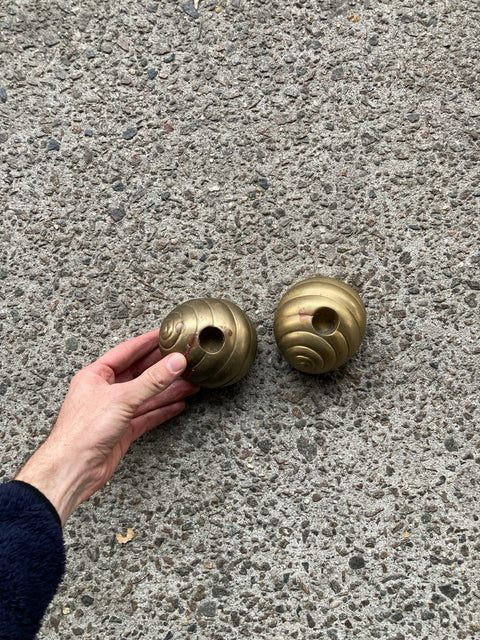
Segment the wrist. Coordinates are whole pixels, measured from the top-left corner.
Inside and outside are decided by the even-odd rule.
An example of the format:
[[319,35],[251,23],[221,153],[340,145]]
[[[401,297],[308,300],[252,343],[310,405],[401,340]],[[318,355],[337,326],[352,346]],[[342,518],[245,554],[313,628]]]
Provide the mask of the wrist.
[[61,459],[50,451],[47,443],[44,443],[31,457],[15,478],[31,485],[38,489],[50,502],[58,513],[63,526],[80,502],[83,491],[83,479],[84,475],[81,471],[83,467],[78,460],[73,461]]

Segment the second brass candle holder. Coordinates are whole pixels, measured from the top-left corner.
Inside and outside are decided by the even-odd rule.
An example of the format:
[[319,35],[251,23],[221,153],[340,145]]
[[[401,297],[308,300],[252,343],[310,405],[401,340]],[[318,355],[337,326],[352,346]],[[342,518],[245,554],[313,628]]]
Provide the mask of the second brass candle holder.
[[318,276],[301,281],[291,287],[282,298],[276,310],[274,321],[274,333],[279,348],[286,360],[295,368],[305,373],[318,374],[325,373],[343,365],[356,353],[363,339],[366,328],[366,312],[362,300],[352,287],[337,279]]

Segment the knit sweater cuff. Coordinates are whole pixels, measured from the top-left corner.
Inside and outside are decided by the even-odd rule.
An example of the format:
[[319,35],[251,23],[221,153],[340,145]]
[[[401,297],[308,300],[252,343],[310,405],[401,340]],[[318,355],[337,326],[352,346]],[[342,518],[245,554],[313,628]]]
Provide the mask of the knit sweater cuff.
[[42,493],[27,483],[16,481],[0,484],[0,640],[11,640],[15,638],[23,640],[33,640],[39,628],[46,609],[53,597],[59,584],[65,569],[65,555],[62,530],[59,517],[53,506]]

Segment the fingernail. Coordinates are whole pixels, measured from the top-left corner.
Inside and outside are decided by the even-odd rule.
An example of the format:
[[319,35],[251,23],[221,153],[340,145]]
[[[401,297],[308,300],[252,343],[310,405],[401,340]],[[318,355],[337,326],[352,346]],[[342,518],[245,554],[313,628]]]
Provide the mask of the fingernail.
[[182,354],[178,353],[174,353],[169,356],[167,360],[166,365],[169,371],[173,374],[180,374],[186,367],[186,359]]

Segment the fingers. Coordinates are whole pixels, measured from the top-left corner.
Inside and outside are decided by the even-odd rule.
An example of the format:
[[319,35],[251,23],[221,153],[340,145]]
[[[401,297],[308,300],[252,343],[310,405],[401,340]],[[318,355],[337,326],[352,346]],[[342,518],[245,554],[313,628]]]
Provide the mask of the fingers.
[[117,387],[121,387],[124,394],[125,401],[129,403],[136,411],[141,404],[150,398],[160,393],[176,380],[185,369],[187,364],[186,358],[181,353],[172,353],[164,358],[154,365],[147,369],[138,377]]
[[162,357],[161,353],[158,347],[157,347],[135,362],[126,369],[117,375],[116,382],[126,382],[137,377],[148,368],[158,362]]
[[179,401],[177,402],[157,409],[134,419],[131,424],[131,429],[125,434],[125,438],[128,438],[128,442],[122,442],[121,446],[128,448],[129,445],[148,431],[162,424],[181,413],[185,408],[185,401]]
[[168,405],[173,404],[198,391],[199,387],[195,386],[188,382],[180,379],[175,381],[166,389],[160,393],[148,399],[140,405],[135,414],[134,418],[138,417]]
[[117,376],[121,373],[135,362],[154,350],[158,343],[158,328],[149,332],[131,339],[118,345],[99,358],[95,363],[110,367]]

